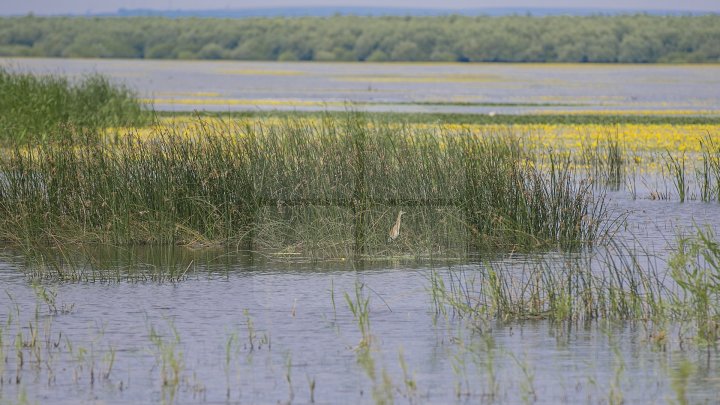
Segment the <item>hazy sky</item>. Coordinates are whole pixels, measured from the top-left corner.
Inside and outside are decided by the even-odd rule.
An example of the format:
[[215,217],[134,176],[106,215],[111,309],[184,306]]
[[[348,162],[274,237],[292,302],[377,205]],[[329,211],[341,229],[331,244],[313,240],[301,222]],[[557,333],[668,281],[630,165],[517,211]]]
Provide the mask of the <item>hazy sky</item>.
[[546,0],[541,2],[536,0],[385,0],[265,0],[261,2],[246,0],[118,0],[0,0],[0,14],[25,14],[31,12],[36,14],[91,13],[114,11],[120,8],[189,9],[246,8],[254,8],[284,6],[302,7],[307,6],[363,6],[408,7],[462,8],[503,7],[560,7],[650,10],[676,10],[720,12],[720,1],[716,0],[582,0]]

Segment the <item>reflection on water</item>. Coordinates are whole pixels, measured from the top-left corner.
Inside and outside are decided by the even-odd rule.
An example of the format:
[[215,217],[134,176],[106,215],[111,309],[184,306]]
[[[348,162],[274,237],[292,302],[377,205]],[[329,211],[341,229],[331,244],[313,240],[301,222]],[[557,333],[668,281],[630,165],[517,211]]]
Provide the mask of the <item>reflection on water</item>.
[[[410,258],[379,261],[328,261],[300,263],[264,255],[172,247],[161,249],[97,249],[59,256],[90,274],[99,267],[107,271],[75,283],[33,277],[31,256],[7,254],[0,267],[2,332],[2,400],[61,403],[99,400],[105,403],[165,402],[184,403],[200,402],[305,403],[375,402],[388,396],[407,403],[474,403],[492,400],[501,403],[607,402],[654,403],[678,398],[694,403],[715,401],[720,362],[714,350],[692,344],[677,326],[647,321],[589,321],[511,320],[473,321],[451,311],[438,311],[429,290],[434,273],[450,283],[452,277],[477,278],[490,262],[505,273],[528,267],[540,260],[534,255],[474,256],[461,262]],[[718,206],[714,203],[625,200],[616,192],[616,209],[630,211],[628,226],[620,230],[617,239],[653,253],[655,271],[665,272],[666,250],[677,226],[690,227],[694,221],[718,227]],[[368,299],[369,350],[363,347],[363,336],[348,303],[359,303]],[[546,263],[570,260],[563,254],[540,255]],[[477,293],[477,284],[457,284]]]
[[[355,281],[360,279],[370,290],[370,330],[375,339],[371,353],[378,374],[384,368],[394,384],[393,394],[404,403],[407,392],[398,356],[402,352],[417,389],[412,395],[417,400],[431,403],[476,402],[491,395],[500,402],[516,403],[526,396],[542,403],[587,401],[605,402],[612,386],[627,402],[658,402],[676,396],[669,385],[676,370],[687,357],[695,366],[686,390],[693,403],[715,398],[719,362],[714,354],[678,349],[672,342],[668,352],[651,343],[646,324],[557,324],[545,321],[484,325],[494,342],[488,348],[479,330],[461,328],[459,319],[434,317],[425,289],[427,269],[398,268],[382,272],[314,271],[274,272],[265,268],[236,268],[230,271],[195,275],[181,283],[65,284],[55,290],[62,301],[76,304],[69,314],[48,315],[42,303],[39,323],[41,340],[48,334],[51,346],[40,355],[42,364],[35,364],[29,349],[19,385],[11,382],[18,373],[11,333],[5,333],[6,354],[4,399],[14,399],[23,389],[34,399],[55,403],[101,398],[106,403],[157,401],[168,397],[161,382],[162,354],[150,343],[149,328],[156,328],[168,342],[176,331],[180,342],[172,349],[182,360],[180,386],[173,398],[179,403],[224,401],[229,387],[231,402],[273,403],[294,398],[295,402],[307,403],[311,395],[309,381],[315,380],[314,397],[317,403],[372,402],[373,381],[358,363],[357,345],[361,337],[341,293],[352,292]],[[21,317],[13,320],[6,330],[30,335],[36,298],[31,288],[19,280],[2,280],[10,294],[2,298],[3,312],[18,307]],[[254,344],[249,341],[248,318],[254,326]],[[110,370],[108,355],[114,351],[116,357]],[[493,388],[487,381],[492,371],[496,382]],[[227,355],[227,346],[231,336],[236,336]],[[330,301],[334,290],[336,311]]]

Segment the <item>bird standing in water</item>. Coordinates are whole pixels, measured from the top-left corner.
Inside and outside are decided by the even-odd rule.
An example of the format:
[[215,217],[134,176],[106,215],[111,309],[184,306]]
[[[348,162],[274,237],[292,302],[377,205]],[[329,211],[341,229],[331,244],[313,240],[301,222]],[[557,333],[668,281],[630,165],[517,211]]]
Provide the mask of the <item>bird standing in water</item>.
[[401,210],[398,214],[395,224],[392,227],[389,232],[389,235],[388,242],[392,242],[393,241],[400,235],[400,231],[401,221],[402,216],[405,212]]

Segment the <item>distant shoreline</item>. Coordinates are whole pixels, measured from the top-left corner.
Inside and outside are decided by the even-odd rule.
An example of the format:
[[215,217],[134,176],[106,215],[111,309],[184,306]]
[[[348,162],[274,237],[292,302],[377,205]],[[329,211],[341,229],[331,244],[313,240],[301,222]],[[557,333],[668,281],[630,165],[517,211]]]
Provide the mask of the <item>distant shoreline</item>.
[[[288,18],[299,17],[331,17],[336,15],[349,16],[371,16],[375,17],[390,16],[448,16],[452,15],[469,16],[499,16],[522,15],[543,16],[581,16],[604,15],[626,15],[643,14],[661,16],[706,15],[719,14],[720,10],[694,9],[651,9],[629,8],[573,7],[484,7],[480,8],[466,7],[451,8],[413,7],[352,7],[316,6],[314,7],[260,7],[213,9],[163,9],[141,8],[121,8],[114,11],[55,13],[32,13],[37,16],[92,17],[153,17],[176,18],[262,18],[284,17]],[[31,13],[13,13],[5,16],[21,17]]]
[[237,18],[95,17],[22,17],[0,18],[0,56],[15,57],[124,58],[133,59],[283,61],[360,62],[473,62],[524,63],[720,63],[720,49],[716,45],[720,37],[720,15],[684,16],[639,15],[546,16],[479,16],[368,17],[348,16],[281,18]]

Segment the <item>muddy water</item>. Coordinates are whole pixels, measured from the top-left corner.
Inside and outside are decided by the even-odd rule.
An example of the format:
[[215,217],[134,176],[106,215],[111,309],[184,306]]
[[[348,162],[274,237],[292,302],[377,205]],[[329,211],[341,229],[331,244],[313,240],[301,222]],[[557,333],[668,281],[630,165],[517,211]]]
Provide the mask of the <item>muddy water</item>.
[[344,110],[350,107],[344,103],[361,103],[352,108],[368,111],[485,113],[532,113],[552,111],[649,110],[718,111],[720,104],[720,65],[618,65],[498,64],[308,63],[114,60],[26,59],[0,58],[0,65],[22,70],[78,76],[94,72],[103,73],[138,90],[143,97],[154,100],[156,109],[184,111],[203,110],[227,111],[238,110]]

